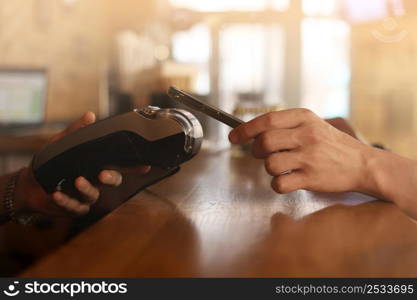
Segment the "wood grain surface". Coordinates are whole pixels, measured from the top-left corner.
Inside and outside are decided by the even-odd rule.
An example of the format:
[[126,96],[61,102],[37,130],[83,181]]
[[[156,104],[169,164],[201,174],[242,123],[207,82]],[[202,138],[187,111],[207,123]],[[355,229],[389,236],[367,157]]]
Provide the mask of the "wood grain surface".
[[36,135],[32,136],[0,136],[0,154],[4,154],[4,153],[8,154],[35,153],[44,147],[44,146],[50,138],[50,136],[44,135]]
[[321,195],[300,191],[285,196],[274,193],[270,187],[270,178],[264,170],[262,162],[249,157],[233,157],[230,151],[213,152],[205,151],[184,166],[180,172],[154,185],[132,198],[70,241],[22,273],[23,277],[47,277],[60,276],[83,277],[107,277],[118,276],[141,277],[193,277],[304,276],[417,276],[417,225],[391,203],[376,201],[359,194]]

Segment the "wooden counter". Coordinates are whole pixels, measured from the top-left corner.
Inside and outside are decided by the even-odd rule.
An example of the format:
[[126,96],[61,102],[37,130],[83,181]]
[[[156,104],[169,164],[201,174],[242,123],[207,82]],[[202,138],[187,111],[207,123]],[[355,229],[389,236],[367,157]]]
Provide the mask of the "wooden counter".
[[300,191],[285,196],[276,194],[270,189],[270,178],[264,170],[262,162],[251,158],[233,158],[229,151],[217,152],[203,152],[184,166],[180,172],[152,186],[121,205],[111,213],[64,245],[25,271],[21,276],[28,277],[49,277],[56,276],[89,277],[93,276],[112,277],[172,276],[177,277],[238,276],[417,276],[417,224],[408,218],[392,204],[380,201],[373,201],[359,194],[321,195]]
[[28,153],[32,154],[35,153],[45,146],[50,137],[49,135],[35,135],[33,136],[0,136],[0,154],[6,153],[8,154],[12,153],[13,154]]

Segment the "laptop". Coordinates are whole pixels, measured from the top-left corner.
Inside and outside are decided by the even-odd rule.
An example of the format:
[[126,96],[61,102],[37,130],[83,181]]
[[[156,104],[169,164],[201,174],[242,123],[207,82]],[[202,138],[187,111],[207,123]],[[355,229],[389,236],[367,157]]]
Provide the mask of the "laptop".
[[30,129],[41,125],[45,121],[45,117],[47,96],[47,71],[42,69],[0,69],[0,132],[11,132],[22,129]]

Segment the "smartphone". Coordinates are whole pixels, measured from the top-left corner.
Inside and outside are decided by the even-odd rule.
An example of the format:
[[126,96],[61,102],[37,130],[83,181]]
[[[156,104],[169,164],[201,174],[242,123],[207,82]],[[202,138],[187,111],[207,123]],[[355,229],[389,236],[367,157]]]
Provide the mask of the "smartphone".
[[238,118],[215,107],[199,100],[189,94],[174,87],[170,87],[168,91],[169,97],[195,110],[203,113],[233,128],[235,128],[244,123],[243,121]]

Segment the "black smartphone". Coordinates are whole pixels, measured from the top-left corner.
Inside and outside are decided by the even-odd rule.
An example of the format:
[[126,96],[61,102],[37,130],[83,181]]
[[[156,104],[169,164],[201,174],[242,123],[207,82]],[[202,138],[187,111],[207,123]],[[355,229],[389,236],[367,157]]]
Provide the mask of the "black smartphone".
[[240,125],[244,123],[243,121],[236,117],[230,114],[225,112],[220,109],[199,100],[189,94],[174,87],[170,87],[168,91],[168,95],[174,100],[178,101],[191,108],[197,111],[199,111],[227,125],[233,128],[235,128]]

